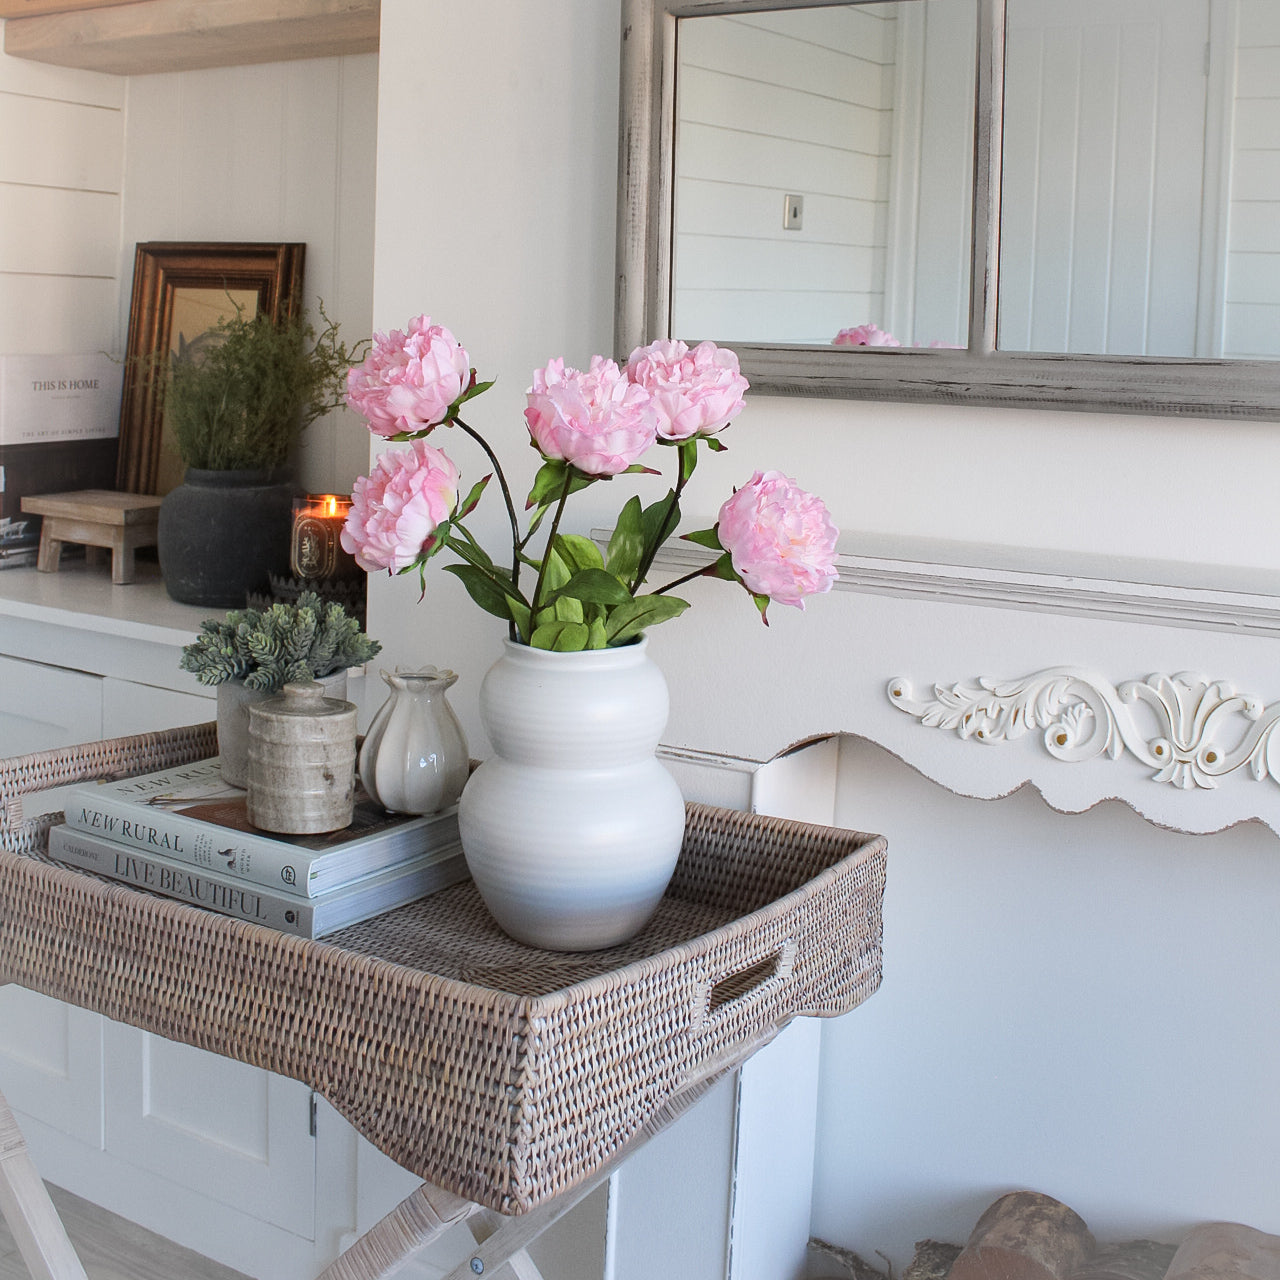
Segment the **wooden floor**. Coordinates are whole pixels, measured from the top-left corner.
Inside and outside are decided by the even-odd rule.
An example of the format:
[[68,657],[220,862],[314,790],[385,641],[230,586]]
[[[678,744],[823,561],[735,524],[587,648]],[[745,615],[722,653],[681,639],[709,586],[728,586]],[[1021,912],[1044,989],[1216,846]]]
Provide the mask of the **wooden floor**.
[[[50,1186],[50,1194],[90,1280],[249,1280],[244,1275],[209,1260],[63,1190]],[[29,1280],[29,1276],[5,1223],[0,1217],[0,1280]]]

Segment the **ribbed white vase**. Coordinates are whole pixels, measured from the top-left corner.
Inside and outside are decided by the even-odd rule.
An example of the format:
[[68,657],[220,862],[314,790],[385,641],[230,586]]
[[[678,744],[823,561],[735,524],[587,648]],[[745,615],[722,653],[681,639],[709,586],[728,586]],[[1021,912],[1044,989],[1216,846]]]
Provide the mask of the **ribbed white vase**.
[[670,705],[665,680],[641,641],[622,648],[566,653],[550,652],[508,642],[504,655],[487,673],[480,692],[480,715],[496,754],[477,768],[463,791],[459,809],[460,831],[467,864],[486,905],[503,930],[518,940],[552,951],[593,950],[618,944],[638,932],[652,915],[673,873],[683,837],[685,806],[676,782],[654,756]]

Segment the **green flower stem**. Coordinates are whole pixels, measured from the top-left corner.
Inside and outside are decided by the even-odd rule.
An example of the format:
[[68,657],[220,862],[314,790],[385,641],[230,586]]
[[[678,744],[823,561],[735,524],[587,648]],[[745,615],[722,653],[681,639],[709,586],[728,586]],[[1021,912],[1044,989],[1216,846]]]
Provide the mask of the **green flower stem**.
[[696,569],[655,589],[651,594],[656,595],[661,595],[698,577],[710,574],[715,566],[708,566],[703,568]]
[[539,609],[544,583],[562,516],[568,499],[572,483],[572,469],[566,469],[564,486],[558,501],[546,548],[540,565],[531,608],[531,618],[535,616]]
[[[453,422],[480,446],[492,464],[497,477],[506,507],[511,528],[513,552],[512,567],[512,588],[518,592],[520,564],[520,551],[523,545],[520,538],[518,517],[507,481],[499,460],[486,440],[476,431],[458,417],[454,417]],[[514,621],[509,626],[509,635],[513,641],[517,639]]]
[[[677,476],[657,533],[661,535],[672,513],[678,506],[680,496],[693,470],[692,464],[687,471],[681,456],[677,468]],[[664,540],[661,536],[654,539],[653,545],[645,548],[630,589],[633,596],[638,592],[648,573]],[[683,577],[680,582],[687,581]],[[696,437],[694,446],[696,450]]]

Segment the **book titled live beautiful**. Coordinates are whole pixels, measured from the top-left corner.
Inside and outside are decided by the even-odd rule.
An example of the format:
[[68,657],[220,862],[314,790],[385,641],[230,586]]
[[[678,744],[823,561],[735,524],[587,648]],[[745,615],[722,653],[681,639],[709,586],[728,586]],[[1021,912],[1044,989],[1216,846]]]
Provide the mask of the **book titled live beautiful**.
[[272,890],[216,872],[199,869],[159,854],[149,854],[106,838],[61,824],[50,829],[48,853],[56,860],[226,915],[306,938],[316,938],[396,908],[466,878],[467,871],[460,844],[455,843],[376,872],[311,898]]
[[285,835],[261,831],[247,820],[246,792],[223,781],[217,757],[121,781],[79,784],[66,790],[65,819],[68,827],[103,837],[146,854],[158,855],[204,870],[303,897],[314,897],[370,874],[455,844],[458,838],[456,805],[431,816],[391,815],[358,788],[351,825],[336,832],[313,835]]

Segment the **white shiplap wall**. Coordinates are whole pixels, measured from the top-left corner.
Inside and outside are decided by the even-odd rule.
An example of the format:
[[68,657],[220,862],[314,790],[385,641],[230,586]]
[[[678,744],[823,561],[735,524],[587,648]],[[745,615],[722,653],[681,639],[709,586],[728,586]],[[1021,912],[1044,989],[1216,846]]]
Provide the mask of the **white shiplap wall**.
[[[893,6],[876,6],[694,19],[681,22],[677,155],[675,332],[681,336],[828,342],[840,328],[882,318],[894,68]],[[803,226],[799,231],[783,228],[784,197],[790,193],[804,196]]]
[[1232,163],[1229,246],[1225,316],[1224,353],[1231,356],[1280,356],[1280,214],[1280,7],[1272,0],[1238,0],[1238,32]]
[[[306,244],[305,289],[309,311],[319,297],[347,340],[366,337],[371,327],[377,72],[376,54],[135,77],[129,80],[120,261],[121,280],[130,281],[135,243],[148,240],[299,241]],[[298,477],[309,492],[342,491],[368,466],[368,433],[345,411],[315,424],[304,436]],[[120,295],[121,332],[127,322],[128,287]]]
[[27,62],[0,54],[0,354],[61,354],[123,348],[123,334],[118,327],[118,283],[126,82],[120,78]]
[[[307,245],[305,285],[309,309],[319,297],[347,340],[365,338],[371,329],[377,76],[376,54],[125,78],[44,66],[0,55],[0,353],[23,354],[106,350],[120,356],[125,346],[135,245],[142,241],[301,241]],[[344,491],[368,465],[368,433],[345,411],[313,425],[303,441],[298,478],[309,491]]]

